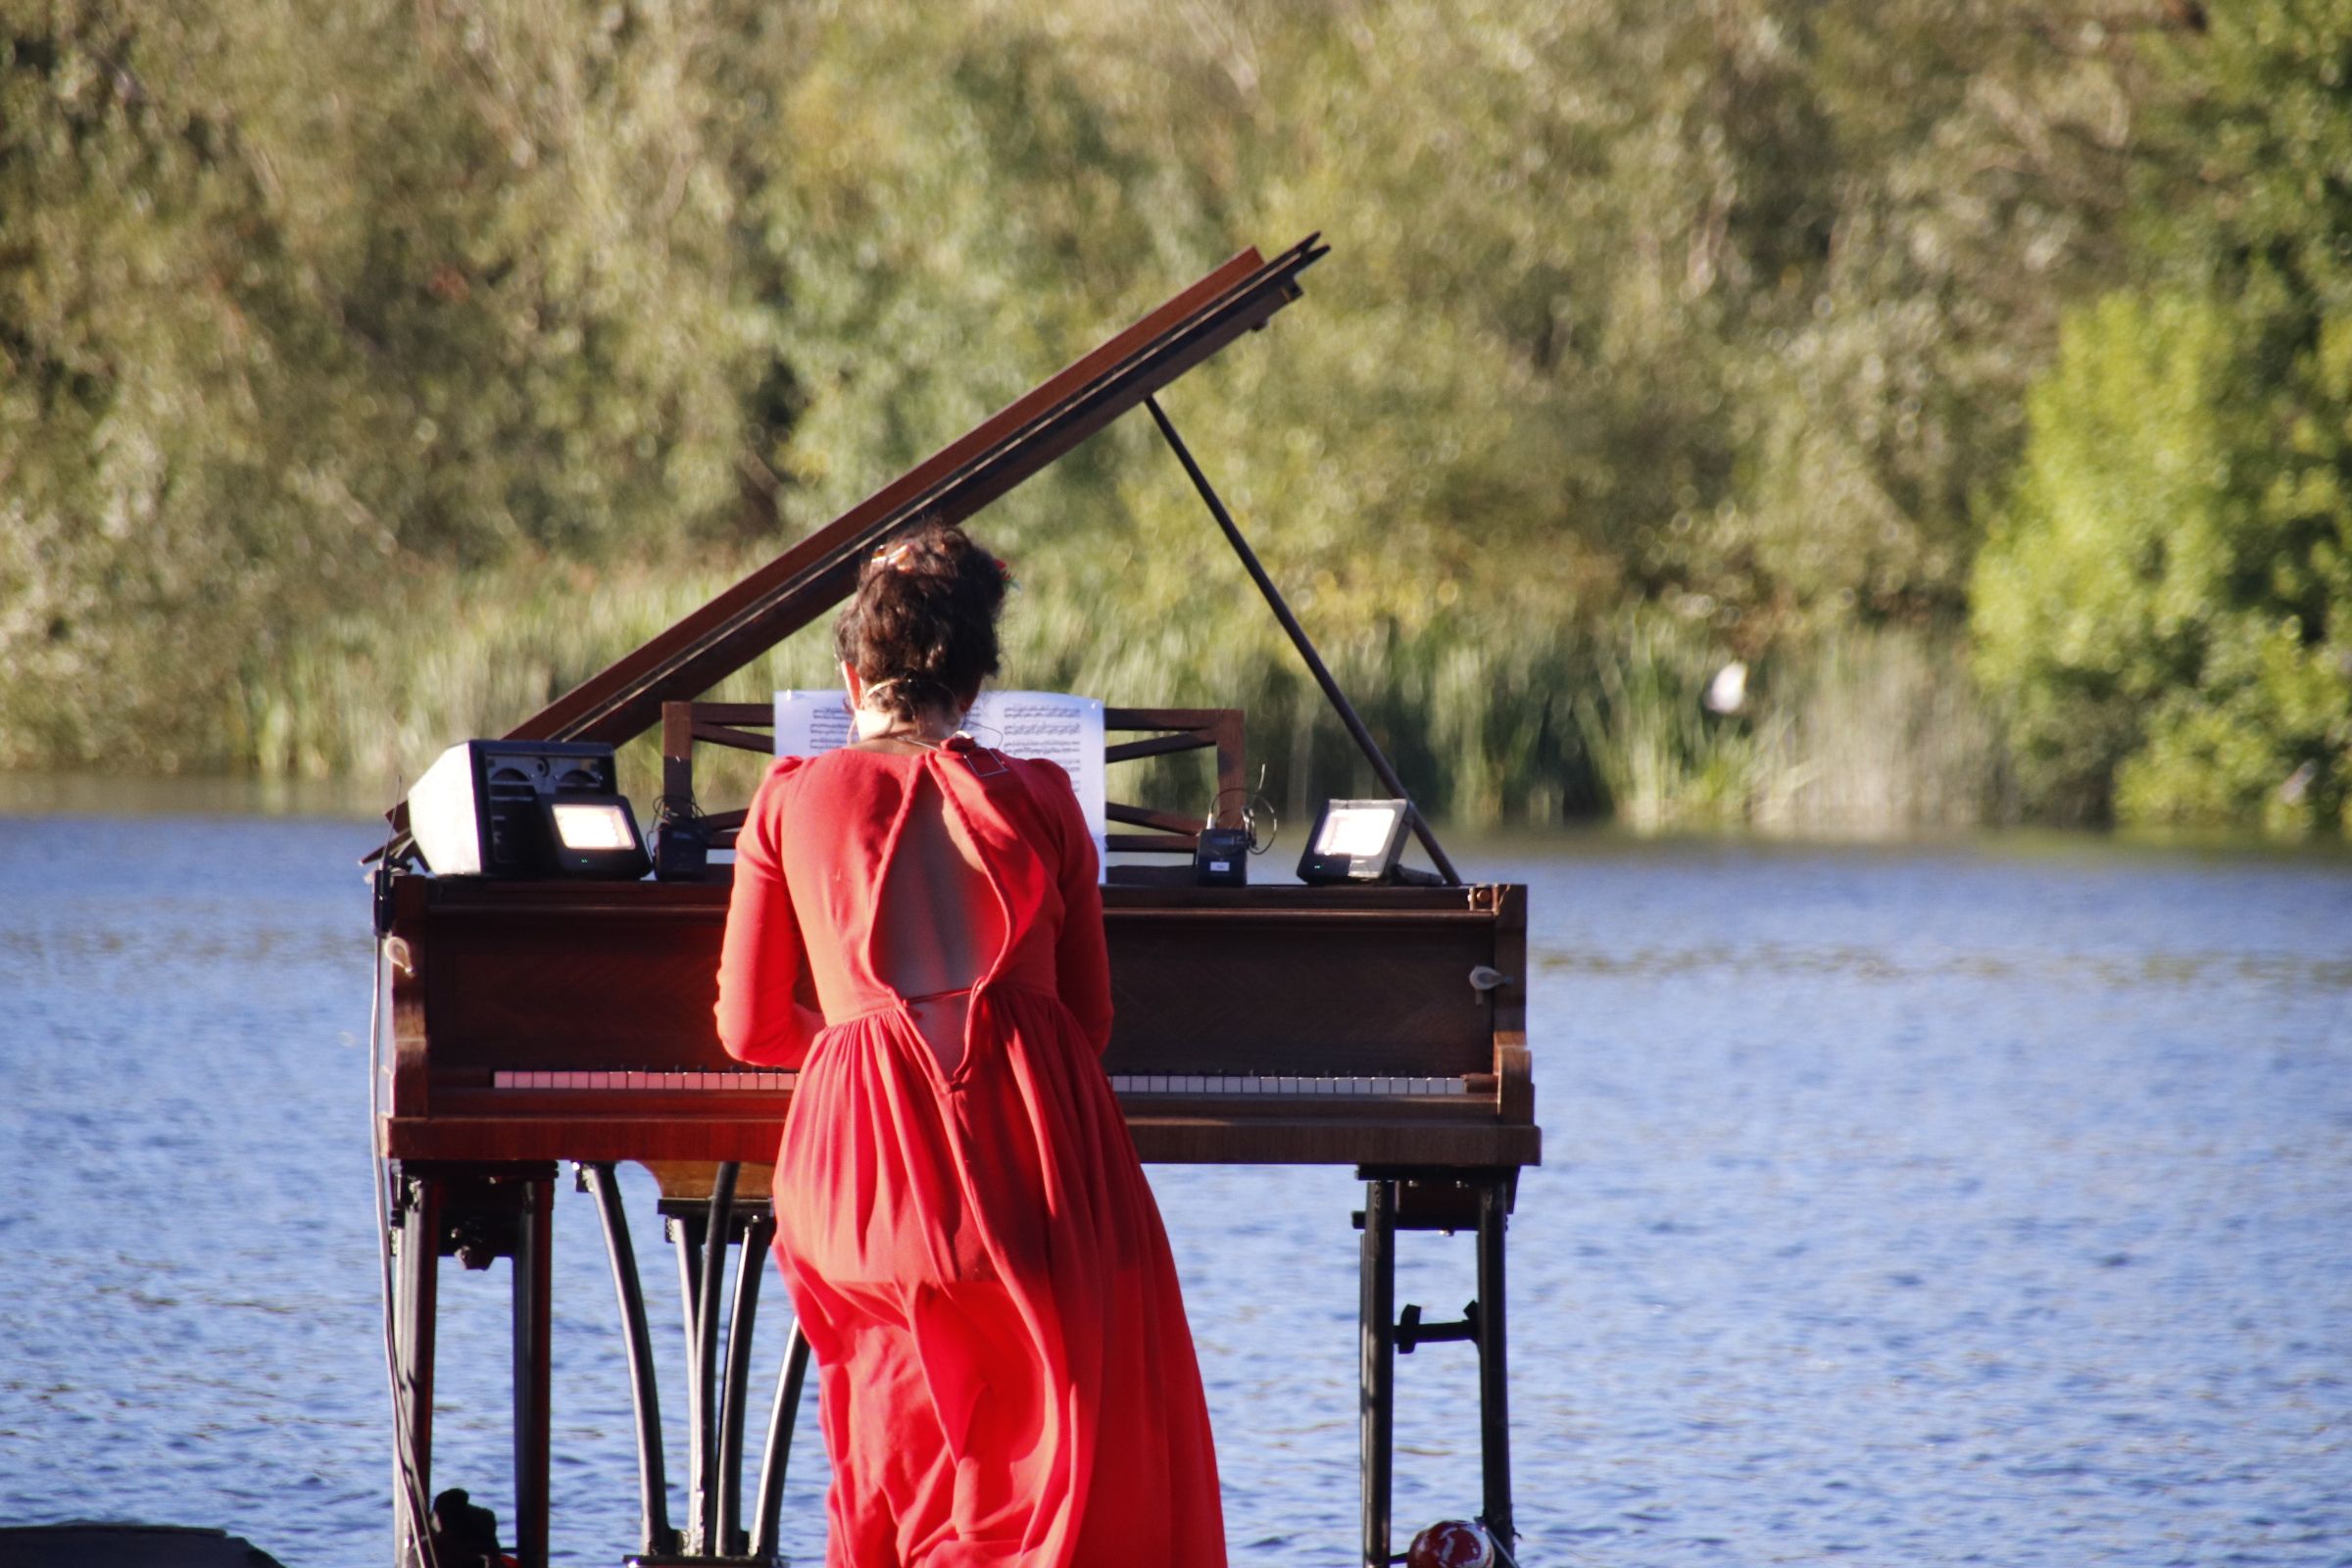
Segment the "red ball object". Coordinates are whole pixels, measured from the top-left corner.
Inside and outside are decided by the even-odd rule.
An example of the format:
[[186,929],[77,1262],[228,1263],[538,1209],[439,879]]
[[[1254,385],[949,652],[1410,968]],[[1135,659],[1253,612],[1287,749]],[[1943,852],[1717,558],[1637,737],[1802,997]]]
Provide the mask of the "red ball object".
[[1413,1539],[1406,1555],[1407,1568],[1492,1568],[1496,1559],[1492,1539],[1483,1526],[1472,1521],[1445,1520],[1427,1527]]

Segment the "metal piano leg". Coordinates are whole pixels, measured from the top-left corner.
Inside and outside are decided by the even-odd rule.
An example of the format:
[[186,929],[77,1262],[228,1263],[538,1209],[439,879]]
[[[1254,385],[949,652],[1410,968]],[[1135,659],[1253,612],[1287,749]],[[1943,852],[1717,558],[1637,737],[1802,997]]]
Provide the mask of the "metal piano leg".
[[741,1478],[749,1375],[759,1296],[765,1270],[762,1264],[776,1226],[771,1216],[752,1219],[743,1240],[734,1300],[729,1319],[718,1442],[715,1550],[738,1555],[744,1547],[741,1520]]
[[701,1277],[695,1302],[695,1337],[690,1412],[693,1494],[695,1503],[694,1549],[710,1556],[724,1553],[724,1544],[717,1534],[718,1431],[722,1415],[717,1406],[718,1322],[739,1164],[729,1161],[717,1165],[704,1233]]
[[[690,1479],[687,1528],[631,1562],[656,1564],[773,1561],[784,1471],[809,1355],[796,1322],[788,1342],[766,1442],[751,1541],[743,1527],[742,1467],[758,1304],[775,1226],[772,1215],[734,1201],[740,1167],[724,1163],[713,1167],[710,1201],[662,1200],[678,1265],[688,1355]],[[739,1238],[743,1247],[731,1301],[723,1301],[728,1248]],[[652,1441],[659,1443],[658,1415]]]
[[1362,1561],[1365,1568],[1387,1568],[1390,1560],[1394,1420],[1395,1231],[1396,1184],[1389,1179],[1368,1181],[1362,1218],[1359,1399],[1362,1481]]
[[396,1506],[395,1561],[399,1568],[423,1568],[423,1547],[415,1536],[429,1505],[435,1331],[441,1204],[438,1184],[394,1169],[393,1177],[397,1264],[393,1334],[397,1392],[395,1402],[395,1496],[414,1495],[414,1508],[404,1500]]
[[620,1312],[625,1353],[628,1357],[640,1475],[642,1553],[649,1555],[675,1551],[677,1544],[668,1522],[665,1469],[656,1371],[641,1282],[612,1163],[579,1165],[579,1177],[598,1201]]
[[791,1331],[773,1403],[763,1455],[752,1549],[754,1557],[772,1562],[776,1555],[782,1492],[786,1476],[793,1434],[810,1356],[810,1348],[796,1315]]
[[[553,1166],[545,1163],[399,1165],[394,1172],[400,1263],[395,1303],[395,1350],[405,1425],[406,1462],[416,1492],[429,1507],[434,1342],[440,1255],[455,1255],[467,1270],[485,1270],[501,1256],[511,1261],[515,1554],[523,1568],[547,1568],[551,1418],[550,1348]],[[396,1557],[402,1568],[415,1568],[427,1555],[404,1507],[396,1536]]]
[[[1494,1537],[1501,1563],[1515,1563],[1508,1413],[1505,1289],[1505,1230],[1515,1189],[1515,1171],[1507,1170],[1366,1170],[1366,1204],[1362,1213],[1360,1395],[1363,1491],[1362,1568],[1385,1568],[1391,1563],[1396,1355],[1428,1344],[1470,1340],[1480,1353],[1481,1519]],[[1398,1229],[1450,1231],[1474,1227],[1477,1239],[1477,1295],[1460,1321],[1424,1322],[1419,1305],[1407,1306],[1399,1321],[1395,1300],[1396,1236]]]
[[515,1494],[514,1552],[522,1568],[547,1568],[549,1556],[549,1489],[552,1414],[551,1383],[552,1171],[525,1181],[512,1259],[513,1365],[516,1409],[514,1437]]
[[1480,1185],[1477,1244],[1478,1337],[1481,1388],[1483,1520],[1507,1556],[1515,1539],[1511,1486],[1505,1295],[1505,1231],[1511,1199],[1508,1177]]

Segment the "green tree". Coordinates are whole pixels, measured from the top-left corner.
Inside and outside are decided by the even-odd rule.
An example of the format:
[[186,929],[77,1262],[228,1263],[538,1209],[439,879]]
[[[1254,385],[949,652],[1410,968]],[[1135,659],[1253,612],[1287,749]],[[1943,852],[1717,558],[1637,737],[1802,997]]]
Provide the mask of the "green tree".
[[2034,804],[2057,814],[2160,821],[2343,826],[2352,785],[2352,270],[2341,244],[2352,223],[2352,7],[2335,0],[2266,0],[2217,13],[2209,36],[2168,41],[2161,54],[2168,80],[2141,200],[2148,284],[2069,318],[2059,361],[2032,397],[2025,466],[1977,573],[1974,617],[1983,673],[2002,700]]
[[445,8],[406,3],[141,6],[103,0],[0,2],[0,756],[169,766],[299,761],[280,697],[286,668],[339,618],[397,604],[418,576],[535,555],[593,559],[623,544],[704,542],[773,529],[743,432],[776,363],[774,315],[734,226],[744,170],[739,100],[718,97],[740,30],[713,23],[711,9]]

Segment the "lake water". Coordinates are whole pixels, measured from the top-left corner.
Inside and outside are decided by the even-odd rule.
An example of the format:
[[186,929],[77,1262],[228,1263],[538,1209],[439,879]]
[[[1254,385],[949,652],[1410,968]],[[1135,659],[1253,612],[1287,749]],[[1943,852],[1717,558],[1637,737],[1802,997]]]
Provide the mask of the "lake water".
[[[2233,854],[2048,840],[1873,851],[1590,838],[1462,848],[1469,871],[1532,884],[1532,1032],[1547,1163],[1525,1179],[1511,1235],[1513,1404],[1524,1564],[2352,1564],[2352,862],[2336,852]],[[360,820],[237,814],[234,800],[165,795],[119,814],[0,816],[0,1524],[109,1517],[227,1527],[298,1568],[389,1560],[389,1468],[368,1125],[368,947]],[[1236,1564],[1347,1564],[1354,1535],[1354,1185],[1344,1170],[1153,1170],[1179,1258],[1218,1431]],[[591,1200],[558,1197],[556,1553],[564,1562],[612,1565],[634,1545],[634,1465],[614,1309]],[[465,1485],[507,1516],[504,1271],[445,1274],[438,1485]],[[1472,1353],[1435,1345],[1400,1362],[1399,1525],[1476,1509]],[[1468,1240],[1407,1236],[1398,1298],[1449,1317],[1472,1293]],[[786,1502],[787,1550],[804,1565],[820,1555],[822,1468],[808,1422]],[[642,1182],[630,1188],[662,1351],[677,1343],[667,1269]]]

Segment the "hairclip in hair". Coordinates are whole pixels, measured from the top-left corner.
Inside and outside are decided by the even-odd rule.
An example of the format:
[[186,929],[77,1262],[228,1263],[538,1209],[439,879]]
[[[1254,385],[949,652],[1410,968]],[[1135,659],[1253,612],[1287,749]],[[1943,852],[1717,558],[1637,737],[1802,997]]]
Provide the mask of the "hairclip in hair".
[[1017,591],[1019,584],[1006,561],[1002,558],[992,558],[994,564],[1000,572],[1004,588],[1007,591]]
[[902,541],[895,544],[887,543],[876,546],[871,558],[872,564],[878,567],[889,567],[903,572],[907,569],[907,562],[914,548],[911,541]]

